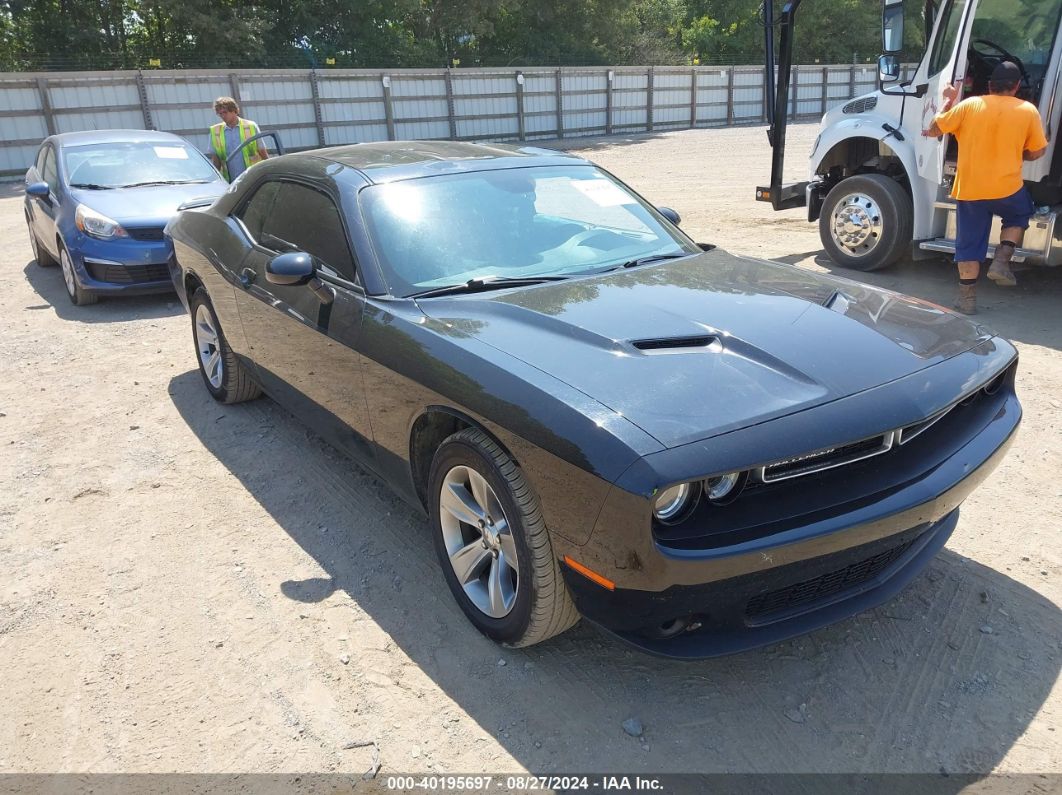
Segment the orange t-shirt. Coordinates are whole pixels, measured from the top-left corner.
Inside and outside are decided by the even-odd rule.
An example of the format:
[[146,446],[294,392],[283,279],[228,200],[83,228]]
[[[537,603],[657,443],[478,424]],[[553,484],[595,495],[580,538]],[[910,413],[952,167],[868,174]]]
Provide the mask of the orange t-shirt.
[[941,132],[954,134],[959,143],[959,155],[956,176],[951,195],[956,199],[968,201],[1003,198],[1013,195],[1023,186],[1023,150],[1036,151],[1047,146],[1039,113],[1035,106],[1014,96],[990,94],[967,98],[948,111],[936,114],[935,121]]

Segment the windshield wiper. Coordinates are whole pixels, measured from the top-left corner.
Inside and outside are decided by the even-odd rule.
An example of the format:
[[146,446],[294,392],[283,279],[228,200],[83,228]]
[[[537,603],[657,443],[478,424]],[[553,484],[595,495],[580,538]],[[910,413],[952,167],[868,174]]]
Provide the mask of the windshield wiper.
[[119,186],[122,188],[128,188],[148,186],[163,185],[203,184],[209,182],[209,180],[201,179],[191,179],[189,180],[168,180],[148,181],[123,185]]
[[77,189],[102,190],[113,189],[114,186],[101,185],[93,183],[71,183],[69,187]]
[[416,298],[422,298],[447,295],[479,292],[515,286],[530,285],[546,282],[566,280],[569,276],[557,275],[547,276],[503,277],[489,276],[471,279],[461,284],[448,285],[413,294],[407,297]]
[[614,267],[613,269],[626,268],[630,268],[652,263],[657,261],[689,257],[695,255],[691,252],[683,252],[681,253],[674,253],[654,254],[626,261]]

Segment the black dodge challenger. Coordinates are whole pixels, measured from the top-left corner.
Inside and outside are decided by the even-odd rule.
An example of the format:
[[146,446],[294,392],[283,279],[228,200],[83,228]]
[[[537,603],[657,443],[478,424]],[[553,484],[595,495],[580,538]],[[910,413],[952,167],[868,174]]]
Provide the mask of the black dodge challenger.
[[693,658],[740,651],[803,633],[879,604],[901,590],[943,546],[957,524],[960,503],[993,471],[1014,437],[1022,413],[1014,391],[1016,351],[1007,341],[933,304],[794,267],[735,256],[687,238],[674,211],[654,208],[609,173],[577,157],[540,149],[439,142],[358,144],[274,158],[248,171],[211,207],[183,211],[166,229],[175,246],[171,278],[191,314],[196,355],[206,388],[221,403],[249,400],[264,391],[427,513],[445,581],[471,622],[494,640],[517,647],[546,640],[584,617],[630,643],[662,655]]

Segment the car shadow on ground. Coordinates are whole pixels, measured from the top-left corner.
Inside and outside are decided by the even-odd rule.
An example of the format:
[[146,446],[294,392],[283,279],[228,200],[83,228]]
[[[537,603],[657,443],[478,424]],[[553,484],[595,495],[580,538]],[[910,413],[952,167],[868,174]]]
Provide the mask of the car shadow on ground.
[[[1062,625],[1059,609],[1041,595],[1001,573],[946,549],[903,594],[881,607],[805,637],[728,658],[686,663],[656,658],[635,651],[583,624],[556,639],[525,650],[504,649],[485,639],[469,625],[446,589],[422,514],[398,500],[383,483],[328,446],[268,398],[237,406],[219,406],[209,398],[195,370],[171,379],[169,395],[188,427],[323,572],[310,578],[291,578],[285,571],[257,571],[261,588],[274,588],[299,603],[350,609],[351,625],[364,613],[450,698],[525,767],[534,772],[916,772],[934,774],[934,792],[951,791],[941,773],[981,774],[993,769],[1028,728],[1059,676],[1061,643],[1056,635],[1027,629]],[[362,649],[350,663],[370,670],[382,665],[379,651]],[[276,528],[266,527],[252,544],[278,543]],[[622,724],[634,717],[644,729],[638,738],[625,733]],[[951,775],[955,792],[970,782]]]
[[[1062,268],[1028,266],[1024,268],[1019,264],[1016,269],[1017,287],[1001,288],[986,278],[987,266],[983,266],[978,287],[978,314],[972,319],[1010,340],[1062,350],[1062,323],[1057,322],[1062,310]],[[946,307],[952,307],[957,291],[957,276],[953,260],[943,257],[914,261],[907,258],[881,271],[863,272],[838,266],[821,250],[774,259],[789,264],[804,262],[813,255],[815,264],[838,276],[925,299]]]
[[24,309],[36,311],[51,309],[63,320],[87,323],[109,323],[170,317],[185,312],[176,294],[164,293],[139,296],[120,296],[111,298],[103,297],[98,303],[85,306],[76,306],[71,303],[66,290],[61,269],[57,266],[42,267],[31,259],[23,269],[27,282],[45,303],[27,305]]

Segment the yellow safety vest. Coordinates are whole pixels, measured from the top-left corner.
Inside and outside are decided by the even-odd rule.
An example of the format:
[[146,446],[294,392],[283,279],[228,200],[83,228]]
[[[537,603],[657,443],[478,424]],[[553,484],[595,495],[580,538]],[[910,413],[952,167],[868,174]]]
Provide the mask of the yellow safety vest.
[[[211,126],[210,131],[211,145],[215,153],[221,162],[221,173],[228,182],[227,157],[225,131],[226,124],[222,122]],[[238,123],[240,143],[244,142],[260,132],[254,122],[239,118]],[[241,147],[245,167],[249,168],[261,160],[258,151],[258,143]]]

